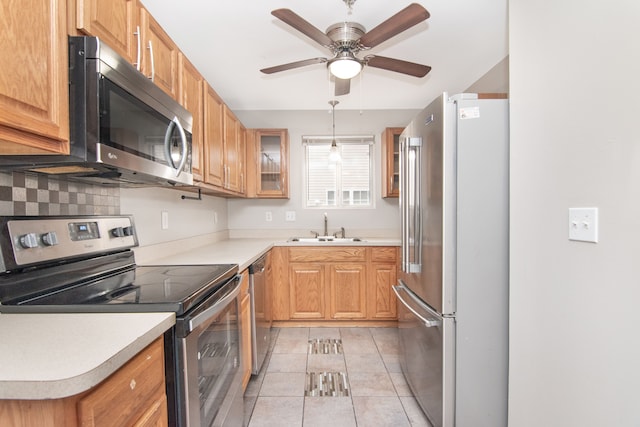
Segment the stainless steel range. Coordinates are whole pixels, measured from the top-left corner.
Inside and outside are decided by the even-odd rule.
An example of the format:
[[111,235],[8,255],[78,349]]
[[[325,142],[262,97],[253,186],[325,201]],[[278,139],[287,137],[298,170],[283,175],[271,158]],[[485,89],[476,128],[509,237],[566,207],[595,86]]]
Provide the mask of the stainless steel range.
[[132,248],[138,245],[133,216],[56,216],[52,217],[0,217],[0,312],[22,313],[39,312],[175,312],[177,325],[165,334],[166,375],[170,425],[184,426],[241,425],[243,416],[238,315],[239,278],[237,264],[136,266]]

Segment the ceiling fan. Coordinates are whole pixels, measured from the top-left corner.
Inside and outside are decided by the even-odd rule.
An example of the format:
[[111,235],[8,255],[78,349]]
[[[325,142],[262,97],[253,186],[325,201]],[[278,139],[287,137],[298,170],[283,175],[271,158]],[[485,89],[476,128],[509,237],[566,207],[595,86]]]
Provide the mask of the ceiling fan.
[[[332,52],[333,58],[318,57],[261,69],[265,75],[319,63],[326,63],[335,81],[335,96],[348,94],[350,90],[350,78],[357,76],[365,65],[422,78],[430,71],[432,67],[407,61],[375,55],[367,55],[360,59],[356,56],[359,52],[372,48],[430,17],[430,13],[422,6],[414,2],[366,33],[364,26],[354,22],[344,22],[330,25],[325,34],[304,19],[289,9],[278,9],[271,11],[272,15],[299,31]],[[356,0],[343,0],[350,9]]]

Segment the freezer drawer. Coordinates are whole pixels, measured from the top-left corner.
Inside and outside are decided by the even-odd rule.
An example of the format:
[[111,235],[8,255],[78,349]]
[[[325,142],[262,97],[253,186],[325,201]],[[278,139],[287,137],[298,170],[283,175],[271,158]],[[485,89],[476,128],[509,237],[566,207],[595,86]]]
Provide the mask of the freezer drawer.
[[414,295],[400,280],[398,285],[393,288],[398,300],[399,335],[400,345],[400,364],[406,380],[419,404],[434,427],[454,427],[455,399],[455,318],[442,317],[431,310]]

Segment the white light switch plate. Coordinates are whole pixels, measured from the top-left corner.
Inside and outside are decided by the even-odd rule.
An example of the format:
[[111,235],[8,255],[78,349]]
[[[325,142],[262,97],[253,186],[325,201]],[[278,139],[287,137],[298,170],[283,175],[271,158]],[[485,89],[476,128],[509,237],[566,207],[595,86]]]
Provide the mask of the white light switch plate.
[[569,240],[598,243],[598,208],[569,208]]
[[295,221],[296,219],[296,212],[294,211],[286,211],[285,216],[285,220],[288,221]]
[[163,230],[167,230],[169,227],[169,215],[168,211],[161,211],[161,229]]

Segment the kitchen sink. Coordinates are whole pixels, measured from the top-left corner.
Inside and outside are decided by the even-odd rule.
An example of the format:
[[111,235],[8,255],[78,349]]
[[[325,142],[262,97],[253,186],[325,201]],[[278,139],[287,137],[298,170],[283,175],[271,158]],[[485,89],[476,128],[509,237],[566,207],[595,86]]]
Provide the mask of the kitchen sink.
[[346,237],[322,236],[317,237],[293,237],[287,240],[290,242],[311,243],[340,243],[361,242],[366,241],[357,237]]

